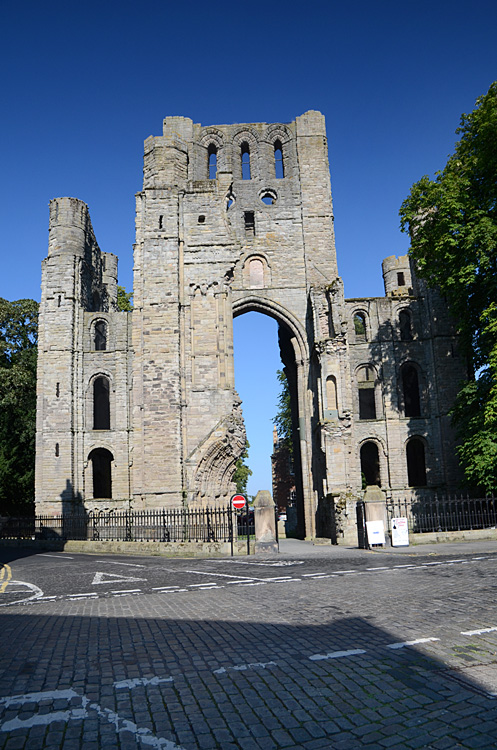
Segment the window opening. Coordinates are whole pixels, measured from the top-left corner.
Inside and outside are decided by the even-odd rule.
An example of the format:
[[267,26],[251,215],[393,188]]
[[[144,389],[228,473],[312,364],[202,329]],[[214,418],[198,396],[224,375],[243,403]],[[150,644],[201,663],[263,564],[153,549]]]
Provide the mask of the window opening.
[[201,224],[205,223],[205,215],[199,215],[198,218],[198,223]]
[[216,179],[217,175],[217,149],[214,144],[210,144],[208,148],[208,169],[209,179]]
[[61,295],[58,295],[58,307],[62,306],[61,305]]
[[357,378],[358,382],[359,408],[359,420],[376,419],[375,381],[375,374],[374,369],[370,366],[365,366],[360,368]]
[[255,216],[253,211],[244,212],[244,219],[245,231],[246,235],[251,236],[255,236]]
[[400,337],[402,341],[409,341],[413,340],[411,314],[406,310],[402,310],[399,314]]
[[405,286],[405,279],[404,272],[397,272],[397,284],[400,288],[400,286]]
[[109,380],[104,377],[98,377],[94,380],[93,387],[93,429],[98,430],[110,430],[110,413]]
[[109,450],[99,448],[92,451],[89,457],[92,462],[93,480],[93,498],[101,498],[112,499],[112,465],[113,457]]
[[402,382],[404,401],[404,413],[406,417],[417,417],[421,415],[419,386],[418,373],[416,368],[412,365],[407,365],[402,368]]
[[159,229],[163,229],[163,215],[160,215],[159,218]]
[[366,318],[365,313],[359,312],[354,314],[354,323],[355,341],[358,343],[367,342]]
[[260,197],[261,201],[266,205],[273,205],[276,201],[276,195],[273,191],[265,190]]
[[94,346],[96,351],[102,351],[106,350],[107,338],[107,326],[105,321],[98,321],[95,323],[94,334]]
[[56,397],[59,398],[60,394],[60,384],[58,381],[56,384]]
[[59,443],[56,443],[55,446],[55,456],[58,457],[59,457],[60,453],[59,447]]
[[362,482],[363,490],[368,486],[374,485],[381,486],[379,456],[378,447],[374,442],[368,441],[361,446],[360,455]]
[[248,143],[244,142],[241,146],[241,156],[242,178],[244,180],[250,180],[251,178],[250,155],[250,151]]
[[275,177],[278,179],[284,178],[284,167],[282,145],[278,139],[274,144],[274,151],[275,173]]
[[418,438],[411,438],[406,445],[406,454],[408,478],[408,485],[412,487],[419,486],[427,486],[426,475],[425,447],[423,441]]

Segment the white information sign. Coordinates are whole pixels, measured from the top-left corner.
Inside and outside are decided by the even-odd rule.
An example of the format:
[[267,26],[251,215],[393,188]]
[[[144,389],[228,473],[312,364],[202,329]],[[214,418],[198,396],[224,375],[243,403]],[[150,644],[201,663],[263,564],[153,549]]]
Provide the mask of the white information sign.
[[408,519],[406,518],[394,518],[391,520],[392,542],[392,546],[409,546]]
[[366,523],[368,540],[370,545],[379,544],[385,544],[385,537],[384,526],[383,521],[380,520],[376,521],[367,521]]

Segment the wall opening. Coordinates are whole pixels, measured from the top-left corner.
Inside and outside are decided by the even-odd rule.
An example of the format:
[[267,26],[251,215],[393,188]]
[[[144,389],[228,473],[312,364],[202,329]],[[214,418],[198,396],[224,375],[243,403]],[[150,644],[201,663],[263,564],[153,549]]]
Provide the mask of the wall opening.
[[245,180],[251,180],[250,150],[247,142],[243,142],[241,146],[241,157],[242,179]]
[[109,380],[105,377],[101,376],[96,378],[93,383],[93,429],[98,430],[110,430],[110,387]]
[[107,325],[105,321],[101,320],[95,323],[94,330],[94,349],[97,351],[102,351],[106,350],[107,346]]
[[354,325],[355,343],[362,343],[367,341],[366,315],[361,312],[357,312],[354,316]]
[[359,420],[376,419],[375,373],[373,366],[367,365],[359,368],[357,375],[359,409]]
[[410,341],[413,339],[412,328],[412,321],[410,312],[406,310],[401,310],[399,314],[399,321],[400,337],[402,341]]
[[216,179],[217,175],[217,149],[214,144],[210,144],[208,148],[208,175],[209,179]]
[[373,441],[367,441],[361,446],[360,455],[362,482],[363,488],[373,485],[381,486],[380,468],[378,446]]
[[89,458],[92,463],[93,485],[93,498],[104,499],[112,499],[112,466],[113,456],[111,452],[103,448],[97,448],[90,453]]
[[282,144],[278,139],[274,144],[274,154],[275,176],[278,180],[284,178],[284,166]]
[[418,373],[416,368],[413,365],[407,364],[402,369],[401,373],[404,404],[404,415],[407,417],[417,417],[421,415],[421,411],[419,385]]
[[425,449],[424,442],[418,438],[411,438],[406,445],[406,455],[408,478],[408,485],[411,487],[417,487],[426,486],[427,482],[426,477],[426,470]]

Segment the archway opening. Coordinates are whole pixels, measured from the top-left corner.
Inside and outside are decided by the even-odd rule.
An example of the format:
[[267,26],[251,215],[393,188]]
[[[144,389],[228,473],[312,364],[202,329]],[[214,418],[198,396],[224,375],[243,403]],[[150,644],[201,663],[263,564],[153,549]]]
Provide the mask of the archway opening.
[[89,458],[92,463],[93,485],[93,498],[104,499],[112,499],[112,466],[113,456],[111,452],[104,448],[97,448],[90,453]]
[[371,441],[366,441],[361,447],[360,451],[361,471],[363,488],[374,485],[381,486],[379,455],[377,444]]
[[[234,312],[234,341],[235,387],[242,400],[242,408],[248,440],[250,444],[248,465],[253,473],[249,478],[247,494],[255,496],[260,489],[269,489],[280,512],[287,515],[286,527],[288,532],[301,537],[305,534],[303,503],[302,474],[298,425],[297,369],[291,331],[285,324],[268,313],[263,314],[248,307]],[[288,388],[290,408],[289,435],[277,434],[273,431],[274,419],[279,409],[278,402],[283,386]],[[289,437],[291,445],[290,455],[283,455]],[[285,386],[277,376],[278,371],[284,373]]]

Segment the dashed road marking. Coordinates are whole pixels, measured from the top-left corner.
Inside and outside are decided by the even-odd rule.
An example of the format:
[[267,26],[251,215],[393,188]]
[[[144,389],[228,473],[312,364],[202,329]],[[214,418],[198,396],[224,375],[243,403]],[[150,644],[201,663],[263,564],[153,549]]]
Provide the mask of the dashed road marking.
[[62,553],[58,555],[54,555],[46,553],[41,553],[37,556],[45,556],[54,558],[59,559],[64,559],[73,560],[74,558],[65,554],[66,553]]
[[98,560],[95,562],[100,563],[104,563],[116,565],[120,565],[129,567],[146,568],[147,566],[140,564],[134,564],[119,562],[114,561],[110,560]]
[[486,633],[493,632],[497,631],[497,627],[488,627],[490,628],[486,628],[470,631],[461,631],[461,634],[466,636],[481,635]]
[[132,576],[124,576],[119,574],[115,574],[104,572],[96,572],[92,581],[92,585],[107,584],[114,584],[118,582],[135,581],[146,581],[146,579]]
[[265,669],[272,666],[277,666],[277,663],[273,661],[267,662],[261,662],[251,663],[239,665],[235,665],[228,667],[222,667],[213,671],[213,674],[223,674],[229,671],[243,671],[255,669]]
[[132,689],[138,686],[145,686],[150,685],[154,686],[159,684],[173,682],[173,678],[172,676],[165,678],[160,678],[157,676],[150,678],[134,678],[126,680],[116,681],[113,684],[114,688],[119,689],[127,688]]
[[[43,591],[37,586],[29,582],[25,582],[12,579],[10,579],[10,583],[13,588],[16,585],[26,587],[33,592],[31,595],[22,599],[8,602],[4,602],[0,603],[0,607],[11,606],[15,604],[20,604],[40,599],[43,595]],[[15,594],[19,592],[14,589]],[[11,593],[10,589],[8,593]]]
[[360,649],[350,649],[352,650],[330,652],[326,654],[315,654],[308,657],[310,661],[315,661],[333,659],[341,658],[364,654],[366,653],[366,650]]
[[398,649],[425,643],[438,641],[441,639],[434,637],[429,637],[427,638],[421,638],[409,641],[393,643],[391,644],[387,644],[386,647],[392,649]]

